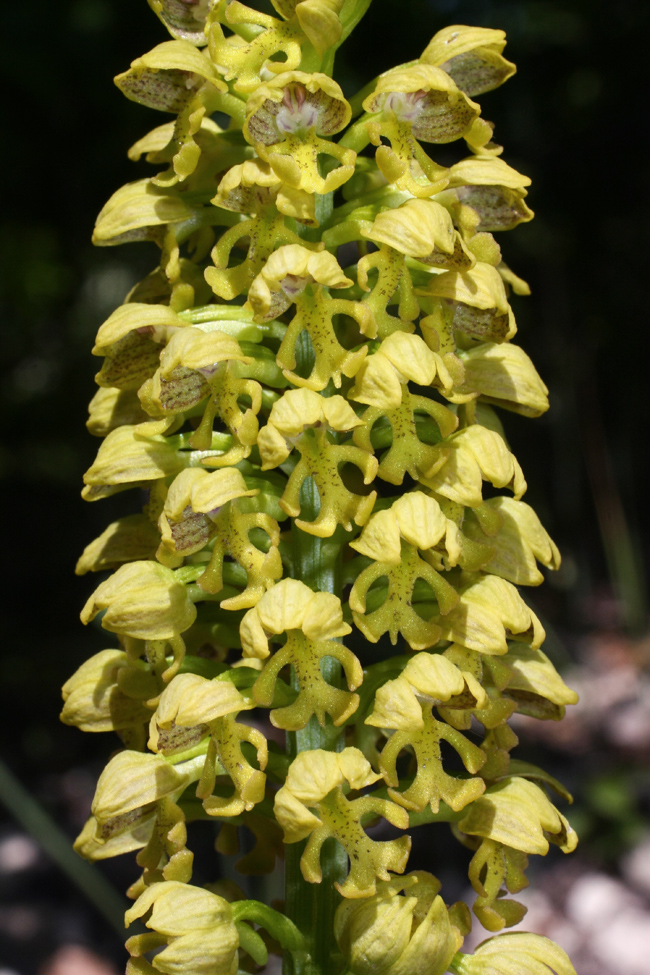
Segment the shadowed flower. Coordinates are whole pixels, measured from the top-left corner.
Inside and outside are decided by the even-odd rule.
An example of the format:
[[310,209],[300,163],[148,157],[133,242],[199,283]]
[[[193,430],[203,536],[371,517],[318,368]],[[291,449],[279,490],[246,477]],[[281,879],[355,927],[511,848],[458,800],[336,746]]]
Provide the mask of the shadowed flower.
[[493,404],[525,416],[536,417],[548,410],[548,390],[527,354],[519,347],[508,342],[501,344],[485,342],[474,348],[458,353],[464,372],[464,379],[451,391],[444,390],[444,395],[453,402],[466,402],[479,396],[482,402]]
[[516,323],[508,301],[503,281],[499,273],[491,264],[479,262],[473,268],[463,272],[449,271],[439,275],[431,276],[426,288],[421,293],[434,299],[432,313],[425,322],[425,327],[440,327],[435,318],[441,319],[441,324],[470,338],[485,341],[503,342],[512,338],[516,332]]
[[511,77],[517,71],[515,66],[501,55],[506,43],[505,31],[485,28],[454,25],[437,32],[429,43],[420,57],[420,62],[440,66],[454,81],[460,90],[473,97],[495,89]]
[[534,649],[540,646],[545,636],[544,629],[536,616],[519,594],[515,586],[497,576],[466,573],[459,587],[460,598],[457,606],[439,620],[443,638],[484,654],[505,654],[507,650],[507,638],[509,634],[518,640],[528,641]]
[[204,28],[207,14],[210,4],[210,0],[156,0],[149,0],[149,4],[169,31],[175,38],[189,41],[198,46],[205,45],[207,41]]

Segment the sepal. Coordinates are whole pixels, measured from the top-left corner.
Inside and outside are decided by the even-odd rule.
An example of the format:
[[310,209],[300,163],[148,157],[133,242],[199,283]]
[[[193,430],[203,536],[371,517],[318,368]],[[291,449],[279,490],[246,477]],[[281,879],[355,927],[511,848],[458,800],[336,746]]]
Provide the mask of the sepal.
[[171,975],[237,975],[239,936],[228,902],[207,890],[174,881],[163,881],[146,888],[125,915],[125,925],[129,925],[138,918],[146,918],[145,923],[158,937],[147,935],[136,935],[128,940],[126,946],[130,954],[138,960],[142,954],[151,948],[167,945],[155,957],[155,970]]
[[102,626],[107,630],[143,640],[170,640],[189,628],[196,618],[196,610],[187,593],[186,587],[178,581],[171,570],[154,562],[135,562],[122,566],[107,580],[100,585],[86,603],[81,614],[82,623],[88,623],[103,609]]
[[454,25],[446,28],[436,33],[421,55],[421,62],[439,66],[452,78],[460,90],[472,97],[491,91],[505,82],[517,71],[515,65],[505,59],[502,54],[506,41],[505,31],[485,28]]

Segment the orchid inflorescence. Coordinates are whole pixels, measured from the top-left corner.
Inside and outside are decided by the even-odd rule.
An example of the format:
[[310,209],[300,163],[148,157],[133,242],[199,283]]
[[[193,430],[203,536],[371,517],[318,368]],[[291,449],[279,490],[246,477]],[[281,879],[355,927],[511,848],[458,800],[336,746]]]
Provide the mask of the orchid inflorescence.
[[[503,57],[504,31],[454,25],[437,33],[417,60],[384,73],[349,101],[331,76],[335,51],[368,8],[369,0],[272,0],[275,17],[233,0],[148,0],[172,37],[133,63],[115,82],[129,99],[176,116],[136,142],[128,155],[157,165],[159,173],[118,189],[98,216],[94,239],[101,247],[143,239],[159,246],[161,261],[99,329],[93,353],[102,358],[87,428],[104,439],[85,479],[84,498],[93,501],[136,487],[147,496],[141,512],[122,516],[85,548],[77,573],[112,571],[86,602],[81,620],[97,618],[119,643],[88,659],[64,686],[63,721],[87,731],[115,731],[125,747],[107,762],[76,850],[93,861],[136,850],[139,868],[125,922],[142,919],[149,931],[129,938],[128,975],[229,975],[266,966],[269,951],[285,953],[285,972],[300,975],[574,974],[566,953],[541,936],[519,933],[492,936],[469,955],[460,950],[472,923],[465,903],[445,906],[436,877],[408,867],[411,829],[442,822],[473,854],[469,868],[476,917],[492,934],[521,921],[526,909],[510,895],[525,887],[528,855],[575,848],[577,836],[544,791],[567,792],[544,770],[509,756],[518,739],[507,720],[516,713],[557,721],[576,699],[541,648],[545,630],[516,587],[541,583],[539,566],[558,568],[559,552],[523,496],[527,486],[494,406],[535,418],[548,408],[547,390],[526,353],[512,341],[517,330],[508,295],[529,293],[527,285],[504,263],[494,233],[528,221],[527,179],[504,162],[475,98],[508,80],[516,68]],[[268,874],[286,851],[286,897],[282,911],[247,898],[232,882],[194,886],[187,825],[201,818],[220,823],[217,850],[235,855],[241,828],[253,836],[237,866],[242,874]],[[447,167],[432,160],[429,146],[464,142],[465,157]],[[459,757],[450,768],[444,741]]]

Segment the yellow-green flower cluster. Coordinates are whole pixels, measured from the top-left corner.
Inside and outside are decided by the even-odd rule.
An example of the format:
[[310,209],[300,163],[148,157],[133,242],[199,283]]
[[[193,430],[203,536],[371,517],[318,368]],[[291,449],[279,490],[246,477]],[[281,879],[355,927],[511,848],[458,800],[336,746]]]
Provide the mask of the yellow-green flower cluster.
[[[116,731],[124,745],[103,771],[77,850],[93,860],[135,850],[142,873],[129,892],[137,899],[126,919],[143,918],[151,932],[129,939],[129,973],[236,973],[241,951],[263,966],[269,954],[255,923],[293,955],[293,971],[397,975],[541,971],[545,961],[562,975],[574,972],[563,953],[526,934],[493,937],[469,957],[458,953],[472,922],[466,905],[445,906],[436,878],[419,870],[406,874],[412,826],[443,819],[475,853],[469,868],[477,917],[493,933],[520,921],[526,909],[503,894],[522,890],[528,854],[573,849],[577,837],[544,792],[547,784],[565,793],[544,771],[509,757],[517,739],[507,720],[516,712],[557,721],[576,699],[541,649],[545,631],[517,587],[542,582],[540,567],[558,568],[559,552],[524,497],[526,482],[494,406],[534,417],[548,409],[547,388],[519,345],[510,297],[529,290],[504,262],[493,234],[531,219],[525,177],[506,164],[475,99],[511,77],[503,31],[457,26],[439,32],[415,61],[386,72],[350,102],[331,76],[334,54],[370,0],[272,0],[276,17],[228,0],[148,0],[171,36],[115,79],[126,97],[175,117],[143,137],[129,153],[158,167],[155,175],[120,188],[98,215],[94,240],[102,246],[143,239],[159,247],[160,262],[99,329],[93,353],[102,360],[87,428],[102,440],[82,493],[91,502],[129,489],[142,512],[125,514],[85,548],[76,571],[106,573],[81,612],[84,624],[96,618],[119,641],[82,664],[65,686],[62,719],[87,731]],[[232,851],[234,827],[247,826],[257,842],[240,866],[245,873],[270,871],[283,839],[289,858],[300,842],[299,867],[287,893],[287,916],[193,886],[187,821],[208,816],[222,825],[217,848]],[[294,929],[295,883],[336,887],[339,910],[321,917],[340,947],[331,964],[315,955],[313,931]],[[467,156],[449,167],[434,161],[435,146],[454,141]],[[398,832],[390,840],[373,839],[366,827],[381,816]],[[464,771],[446,769],[442,741],[457,751]],[[287,753],[266,741],[273,728],[287,732]],[[392,661],[374,651],[379,640],[401,646]],[[333,874],[328,859],[335,847],[350,866]]]

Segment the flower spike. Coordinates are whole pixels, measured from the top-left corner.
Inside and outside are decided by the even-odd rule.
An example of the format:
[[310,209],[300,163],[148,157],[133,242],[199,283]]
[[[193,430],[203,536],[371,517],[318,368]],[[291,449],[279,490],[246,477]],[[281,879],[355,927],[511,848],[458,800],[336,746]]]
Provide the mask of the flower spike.
[[[512,715],[557,721],[577,698],[542,649],[544,630],[517,587],[542,583],[542,570],[559,568],[560,553],[524,496],[527,484],[500,420],[501,410],[535,418],[548,410],[548,389],[516,337],[515,303],[530,292],[497,234],[529,221],[528,177],[509,166],[475,98],[503,84],[516,70],[504,57],[505,32],[459,24],[440,30],[414,60],[383,72],[348,101],[332,74],[336,51],[370,5],[370,0],[271,0],[270,13],[236,0],[147,0],[168,37],[115,79],[126,98],[165,113],[168,120],[137,139],[127,155],[155,167],[154,174],[118,188],[97,217],[93,240],[100,247],[142,240],[154,244],[157,262],[100,327],[93,350],[101,365],[86,427],[102,443],[84,478],[83,498],[93,502],[120,492],[141,502],[86,545],[76,572],[107,572],[81,611],[84,624],[96,619],[118,641],[83,662],[63,687],[62,721],[87,731],[117,733],[122,745],[100,777],[90,816],[74,847],[91,861],[133,852],[141,872],[130,888],[126,924],[141,919],[147,930],[128,939],[127,975],[229,975],[266,968],[270,951],[283,951],[283,969],[297,975],[576,975],[562,950],[534,934],[499,935],[462,954],[472,921],[466,904],[445,905],[437,878],[420,870],[404,875],[412,844],[406,828],[442,820],[473,854],[469,869],[477,918],[493,933],[521,921],[526,909],[510,896],[525,888],[528,857],[556,844],[569,853],[577,841],[570,824],[544,793],[546,786],[570,803],[565,787],[542,769],[516,758]],[[220,857],[238,855],[241,826],[253,837],[235,866],[243,875],[268,873],[286,860],[284,913],[250,899],[231,881],[212,882],[205,864],[196,865],[206,887],[192,885],[194,820],[213,820]],[[438,155],[437,147],[460,141],[456,162]],[[373,830],[383,818],[394,832],[381,838]]]

